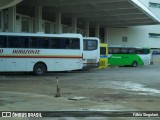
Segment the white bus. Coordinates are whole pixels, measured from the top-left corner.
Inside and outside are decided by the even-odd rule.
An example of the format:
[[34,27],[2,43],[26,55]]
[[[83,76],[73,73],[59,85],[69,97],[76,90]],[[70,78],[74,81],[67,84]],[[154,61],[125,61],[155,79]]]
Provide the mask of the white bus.
[[54,71],[66,71],[82,69],[83,67],[83,39],[82,35],[78,34],[56,34],[24,33],[6,33],[0,32],[0,72],[32,72],[37,75],[43,75],[47,72]]
[[84,49],[83,56],[83,65],[84,65],[83,69],[87,69],[96,68],[99,66],[100,52],[100,40],[98,38],[94,37],[84,37],[83,40],[83,46],[84,44],[83,49]]

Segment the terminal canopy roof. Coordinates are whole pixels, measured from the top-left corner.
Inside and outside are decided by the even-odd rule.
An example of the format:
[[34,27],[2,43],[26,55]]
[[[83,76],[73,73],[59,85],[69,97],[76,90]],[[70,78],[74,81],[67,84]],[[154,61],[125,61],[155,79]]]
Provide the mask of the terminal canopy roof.
[[57,12],[61,12],[62,14],[62,22],[64,22],[69,23],[73,17],[77,17],[79,22],[83,22],[88,21],[92,24],[98,24],[102,26],[117,27],[133,26],[138,25],[146,25],[159,24],[160,20],[160,19],[153,14],[150,10],[137,0],[23,0],[17,7],[17,12],[24,13],[33,16],[36,14],[33,11],[35,10],[35,6],[42,6],[43,8],[43,18],[46,18],[50,20],[55,20],[55,13]]
[[13,6],[17,4],[23,0],[0,0],[0,10],[3,9]]

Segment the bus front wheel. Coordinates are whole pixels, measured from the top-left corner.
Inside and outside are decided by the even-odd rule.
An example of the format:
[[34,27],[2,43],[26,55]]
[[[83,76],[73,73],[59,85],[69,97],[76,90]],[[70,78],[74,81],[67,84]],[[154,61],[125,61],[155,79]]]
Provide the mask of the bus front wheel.
[[33,72],[35,73],[33,74],[40,76],[45,75],[45,74],[47,70],[46,71],[46,66],[42,63],[39,63],[35,64]]
[[133,61],[132,63],[132,67],[137,67],[138,64],[137,61]]

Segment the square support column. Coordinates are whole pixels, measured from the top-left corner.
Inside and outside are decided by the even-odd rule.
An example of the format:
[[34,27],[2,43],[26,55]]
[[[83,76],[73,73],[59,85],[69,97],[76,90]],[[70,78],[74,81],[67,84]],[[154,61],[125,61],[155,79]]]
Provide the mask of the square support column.
[[34,32],[34,26],[33,28],[34,23],[33,25],[34,21],[33,18],[30,18],[29,23],[29,32],[32,33]]
[[55,28],[56,24],[55,26],[55,23],[51,23],[51,33],[55,34],[56,33]]
[[35,9],[35,31],[38,32],[43,32],[42,29],[42,6],[36,6]]
[[11,6],[13,7],[8,8],[8,31],[11,32],[15,32],[16,22],[16,6]]
[[99,28],[100,30],[100,25],[98,23],[95,28],[95,36],[99,38],[99,30],[100,32]]
[[57,34],[62,33],[62,29],[61,20],[61,12],[57,12],[59,13],[56,13],[56,32]]
[[77,33],[77,17],[73,17],[72,20],[72,33]]
[[85,32],[86,30],[85,35],[87,37],[89,37],[89,28],[90,24],[88,20],[85,22]]
[[0,22],[1,26],[1,31],[4,32],[4,23],[5,25],[4,19],[5,15],[4,17],[4,10],[1,10],[1,19],[0,17],[1,20],[1,24]]
[[104,43],[108,43],[108,27],[105,27],[104,30]]

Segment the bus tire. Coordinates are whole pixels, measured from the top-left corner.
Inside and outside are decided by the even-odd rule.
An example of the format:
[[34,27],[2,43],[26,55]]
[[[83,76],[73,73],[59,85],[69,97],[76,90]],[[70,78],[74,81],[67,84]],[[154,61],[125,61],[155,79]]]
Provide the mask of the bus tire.
[[46,71],[47,71],[46,67],[44,63],[36,63],[34,66],[34,67],[33,71],[35,75],[40,76],[45,75]]
[[137,61],[133,61],[132,63],[132,67],[137,67],[138,64]]

